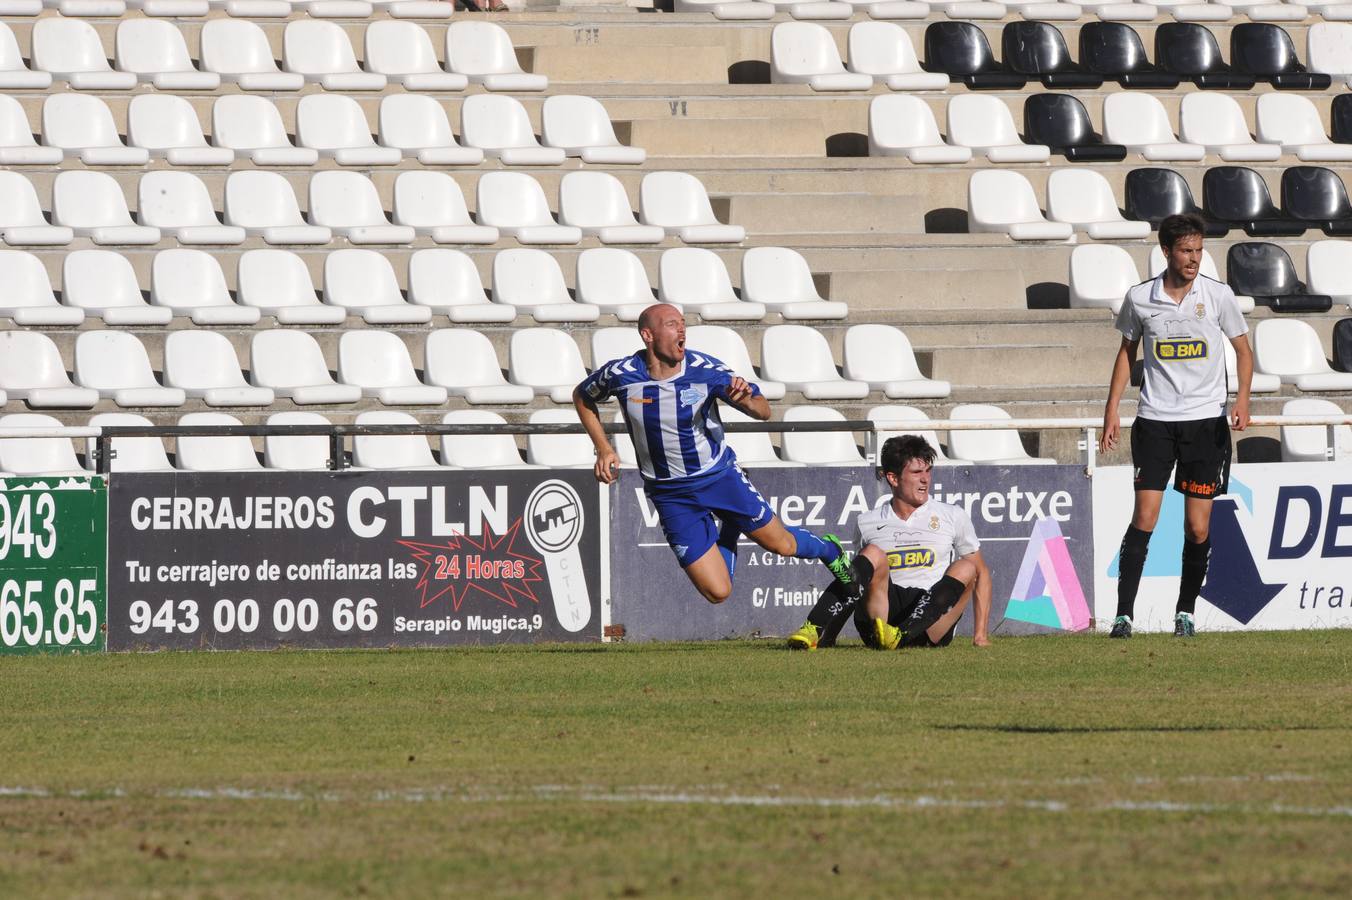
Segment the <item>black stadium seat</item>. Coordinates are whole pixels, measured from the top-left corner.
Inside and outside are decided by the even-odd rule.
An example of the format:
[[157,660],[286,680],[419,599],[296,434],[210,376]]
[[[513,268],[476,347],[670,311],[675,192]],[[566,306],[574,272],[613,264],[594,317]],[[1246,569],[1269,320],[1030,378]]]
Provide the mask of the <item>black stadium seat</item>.
[[1281,183],[1282,208],[1287,216],[1319,228],[1332,237],[1352,235],[1352,205],[1343,182],[1335,172],[1327,168],[1315,166],[1294,166],[1283,171]]
[[996,62],[988,42],[980,28],[968,22],[934,22],[927,27],[925,33],[925,55],[924,66],[928,71],[946,73],[951,80],[963,83],[973,89],[1020,89],[1026,85],[1028,79],[1010,71]]
[[1303,234],[1307,225],[1283,215],[1273,203],[1265,181],[1259,173],[1250,168],[1237,166],[1220,166],[1207,170],[1203,179],[1203,204],[1208,218],[1241,227],[1251,236],[1295,236]]
[[1174,89],[1180,84],[1180,77],[1163,71],[1148,60],[1145,49],[1137,32],[1129,26],[1118,22],[1089,22],[1082,26],[1079,33],[1079,62],[1085,70],[1118,82],[1123,88],[1160,89]]
[[1045,22],[1018,21],[1005,24],[1002,33],[1002,57],[1005,65],[1018,74],[1039,80],[1048,88],[1097,88],[1103,84],[1104,77],[1086,71],[1072,61],[1068,48],[1059,29]]
[[1297,277],[1295,267],[1286,251],[1276,244],[1261,242],[1242,242],[1231,245],[1227,257],[1227,281],[1236,294],[1266,301],[1275,312],[1324,312],[1332,308],[1332,297],[1306,293],[1306,286]]
[[1223,61],[1220,49],[1213,34],[1206,27],[1193,23],[1174,22],[1159,25],[1155,34],[1155,61],[1161,69],[1178,75],[1204,89],[1249,90],[1255,85],[1255,79],[1251,76],[1238,73]]
[[1103,143],[1102,138],[1095,133],[1087,111],[1078,99],[1068,94],[1048,93],[1037,93],[1028,95],[1024,103],[1023,112],[1024,129],[1028,143],[1044,144],[1073,161],[1119,161],[1125,159],[1126,149],[1123,145]]
[[1230,35],[1230,59],[1235,70],[1268,82],[1278,89],[1312,90],[1324,90],[1331,86],[1331,78],[1328,74],[1308,72],[1299,59],[1290,36],[1285,30],[1273,24],[1252,22],[1234,25]]
[[1342,318],[1335,323],[1332,333],[1332,353],[1333,367],[1339,371],[1352,372],[1352,318]]
[[[1170,215],[1188,213],[1202,215],[1193,198],[1189,185],[1180,173],[1168,168],[1154,167],[1134,169],[1128,172],[1124,184],[1126,219],[1147,221],[1157,229],[1161,221]],[[1228,231],[1228,227],[1208,221],[1206,235],[1215,237],[1224,236]]]
[[1339,94],[1333,98],[1330,109],[1330,124],[1331,140],[1336,143],[1352,143],[1352,94]]

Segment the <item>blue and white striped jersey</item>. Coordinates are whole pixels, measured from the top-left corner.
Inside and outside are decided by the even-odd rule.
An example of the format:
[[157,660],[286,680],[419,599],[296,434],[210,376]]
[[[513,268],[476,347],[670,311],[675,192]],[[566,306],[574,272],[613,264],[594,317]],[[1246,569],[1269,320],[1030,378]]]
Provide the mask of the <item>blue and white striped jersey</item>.
[[[613,395],[619,401],[643,477],[659,483],[705,475],[733,465],[736,456],[726,444],[716,401],[726,398],[725,391],[736,374],[718,359],[687,349],[681,371],[665,380],[654,380],[648,371],[644,351],[602,364],[578,386],[583,394],[597,402]],[[752,384],[753,395],[759,395],[759,388]]]

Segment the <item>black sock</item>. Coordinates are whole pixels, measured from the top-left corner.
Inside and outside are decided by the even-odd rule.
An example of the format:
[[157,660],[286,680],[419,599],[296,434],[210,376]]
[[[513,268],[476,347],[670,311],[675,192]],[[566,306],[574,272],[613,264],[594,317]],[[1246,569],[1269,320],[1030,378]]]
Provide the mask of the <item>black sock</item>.
[[958,601],[966,589],[966,585],[958,579],[945,575],[929,591],[931,601],[938,609],[946,611],[952,608]]
[[856,583],[866,590],[872,580],[875,569],[873,563],[866,556],[858,555],[851,561],[851,573]]
[[1183,546],[1179,595],[1176,611],[1194,614],[1197,597],[1204,582],[1208,567],[1211,545],[1209,538],[1201,543],[1194,543],[1185,538]]
[[834,579],[819,598],[807,617],[807,622],[814,625],[820,630],[827,629],[837,615],[843,612],[847,614],[855,605],[849,588]]
[[1135,600],[1147,555],[1148,547],[1152,532],[1141,530],[1129,525],[1121,544],[1119,560],[1118,602],[1116,616],[1133,617]]

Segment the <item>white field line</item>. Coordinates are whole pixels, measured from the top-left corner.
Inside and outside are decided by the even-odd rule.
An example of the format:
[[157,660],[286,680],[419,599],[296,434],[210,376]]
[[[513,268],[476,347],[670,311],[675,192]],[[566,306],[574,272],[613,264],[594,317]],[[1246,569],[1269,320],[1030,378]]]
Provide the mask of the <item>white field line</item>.
[[[378,790],[370,792],[318,791],[232,787],[198,787],[132,791],[117,787],[102,789],[56,789],[34,786],[0,786],[0,799],[91,799],[141,797],[178,800],[355,803],[369,802],[402,804],[457,803],[590,802],[594,803],[781,808],[874,809],[901,811],[928,810],[1028,810],[1052,813],[1164,813],[1352,818],[1352,805],[1296,806],[1280,803],[1227,803],[1111,800],[1087,803],[1049,799],[966,798],[930,795],[808,796],[781,794],[698,791],[644,787],[620,790],[554,785],[544,785],[515,792],[470,792],[446,788]],[[1302,776],[1236,776],[1224,778],[1169,779],[1173,781],[1310,781]],[[1136,784],[1164,783],[1164,779],[1144,778],[1131,781]],[[1073,783],[1093,783],[1094,779],[1075,779]]]

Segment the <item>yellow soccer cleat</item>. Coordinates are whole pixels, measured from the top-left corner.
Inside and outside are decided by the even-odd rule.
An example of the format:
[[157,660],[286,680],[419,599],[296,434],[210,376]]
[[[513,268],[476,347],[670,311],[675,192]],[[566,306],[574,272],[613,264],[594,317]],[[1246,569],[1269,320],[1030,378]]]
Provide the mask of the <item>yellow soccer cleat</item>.
[[899,628],[891,626],[883,619],[873,618],[874,634],[878,649],[885,650],[896,650],[902,638],[902,633]]
[[800,628],[788,637],[787,642],[788,650],[814,650],[818,647],[819,633],[818,627],[810,622],[805,622]]

